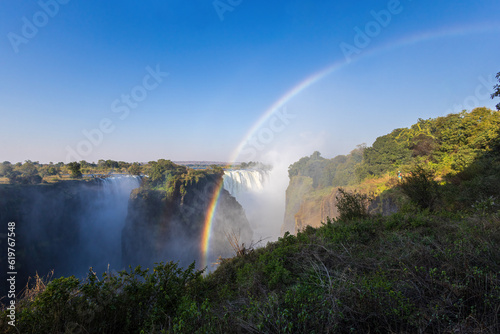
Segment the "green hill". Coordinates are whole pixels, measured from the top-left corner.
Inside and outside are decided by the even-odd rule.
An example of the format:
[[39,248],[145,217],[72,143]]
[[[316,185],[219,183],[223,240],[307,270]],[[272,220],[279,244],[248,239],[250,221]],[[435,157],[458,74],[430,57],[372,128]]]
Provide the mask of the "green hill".
[[8,325],[8,309],[1,314],[0,329],[6,333],[66,333],[72,332],[97,333],[382,333],[394,332],[401,333],[499,333],[498,309],[500,302],[500,218],[498,214],[480,215],[412,213],[347,221],[333,220],[316,229],[309,227],[295,236],[287,234],[276,242],[255,250],[240,248],[237,257],[223,260],[214,272],[205,276],[191,268],[184,270],[171,263],[160,265],[148,272],[138,268],[115,275],[107,274],[100,276],[90,272],[87,280],[81,281],[73,277],[55,279],[46,285],[40,281],[16,302],[16,329]]
[[[428,174],[430,180],[435,181],[436,185],[428,184],[434,189],[432,194],[426,194],[435,197],[431,205],[426,206],[432,210],[453,210],[472,211],[478,203],[494,199],[500,194],[500,113],[486,108],[477,108],[469,112],[464,112],[426,120],[419,119],[417,123],[407,128],[397,129],[388,134],[377,138],[371,147],[360,145],[348,155],[341,155],[331,159],[324,159],[319,152],[314,152],[311,156],[302,158],[289,167],[290,184],[287,190],[287,203],[283,231],[289,231],[293,233],[307,225],[316,227],[328,217],[335,217],[339,214],[335,210],[337,188],[343,187],[370,195],[376,199],[370,208],[371,212],[388,213],[396,211],[396,202],[399,209],[409,205],[423,203],[430,200],[416,197],[425,195],[405,191],[401,185],[405,180],[410,181],[417,171]],[[300,185],[308,183],[313,185],[306,190]]]

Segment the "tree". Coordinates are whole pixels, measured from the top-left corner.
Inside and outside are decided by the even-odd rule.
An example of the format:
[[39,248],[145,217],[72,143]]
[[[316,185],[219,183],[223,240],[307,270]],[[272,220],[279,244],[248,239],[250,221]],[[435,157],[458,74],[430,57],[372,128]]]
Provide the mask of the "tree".
[[407,163],[411,156],[411,152],[408,147],[407,140],[403,135],[406,133],[406,129],[397,129],[388,134],[377,138],[371,147],[366,148],[363,152],[364,158],[363,164],[358,168],[357,172],[360,179],[363,179],[368,176],[374,176],[378,177],[389,171],[397,169],[401,164]]
[[210,164],[210,169],[216,172],[217,173],[224,173],[224,171],[223,167],[218,165],[212,164],[211,166]]
[[76,179],[82,178],[81,167],[80,163],[76,162],[70,162],[72,163],[68,163],[67,167],[71,173],[71,177],[74,178],[78,178]]
[[401,186],[402,191],[410,198],[410,200],[423,209],[428,209],[433,212],[439,199],[439,194],[438,183],[434,180],[435,176],[433,171],[424,169],[422,166],[416,166],[409,175],[404,177]]
[[177,174],[177,167],[182,167],[176,165],[171,160],[160,159],[156,162],[151,162],[149,163],[151,167],[149,173],[149,181],[155,186],[162,184],[170,177]]
[[0,165],[0,177],[7,177],[7,174],[10,172],[12,172],[13,168],[10,162],[6,161],[1,164]]
[[128,172],[132,175],[137,175],[137,176],[141,174],[142,173],[142,169],[139,163],[135,162],[128,168]]
[[20,173],[14,170],[13,165],[9,162],[5,162],[2,164],[0,164],[0,177],[7,177],[10,183],[15,183],[20,175]]
[[[491,96],[492,99],[496,97],[500,97],[500,84],[496,84],[493,88],[495,90],[493,94]],[[500,83],[500,72],[498,72],[496,76],[496,77]],[[497,110],[499,110],[500,112],[500,103],[496,105]]]
[[108,168],[119,168],[119,163],[116,161],[108,159],[108,160],[105,161],[105,166]]
[[36,166],[37,162],[34,163],[29,160],[28,160],[18,169],[21,174],[17,181],[24,184],[38,184],[42,182],[42,178],[39,174],[38,170]]

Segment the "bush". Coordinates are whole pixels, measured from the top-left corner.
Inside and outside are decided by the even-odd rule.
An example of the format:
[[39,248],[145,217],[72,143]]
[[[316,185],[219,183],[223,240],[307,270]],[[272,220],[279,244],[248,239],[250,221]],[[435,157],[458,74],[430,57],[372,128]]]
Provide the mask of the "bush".
[[365,218],[369,216],[368,209],[371,200],[366,194],[354,193],[350,193],[346,191],[342,188],[338,188],[338,192],[336,196],[336,205],[339,215],[339,219],[344,220],[351,220],[356,219]]
[[420,166],[418,166],[413,170],[412,170],[409,176],[405,176],[401,184],[401,188],[404,194],[408,196],[410,200],[420,207],[422,209],[429,209],[429,211],[433,211],[436,207],[440,196],[439,195],[438,183],[434,179],[434,172],[431,170],[427,170]]

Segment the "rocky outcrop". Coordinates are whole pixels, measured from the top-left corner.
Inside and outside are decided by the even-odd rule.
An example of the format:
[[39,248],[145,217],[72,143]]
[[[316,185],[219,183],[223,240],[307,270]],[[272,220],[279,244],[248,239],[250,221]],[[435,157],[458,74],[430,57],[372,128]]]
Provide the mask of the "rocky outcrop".
[[[33,277],[37,272],[41,277],[53,270],[55,277],[75,275],[81,277],[86,274],[92,265],[96,271],[104,271],[107,263],[113,263],[106,252],[101,250],[100,246],[112,244],[106,237],[112,237],[110,231],[106,236],[88,227],[98,219],[92,214],[103,207],[99,197],[103,191],[103,183],[98,179],[90,181],[65,181],[53,184],[27,185],[0,185],[0,220],[3,229],[0,233],[0,245],[2,249],[7,249],[7,222],[14,222],[17,279],[19,288],[25,285],[29,277]],[[0,275],[0,296],[5,295],[5,270]],[[0,263],[7,263],[7,251],[0,252]],[[106,262],[101,267],[94,261],[97,257]],[[87,253],[87,249],[92,249],[92,254]]]
[[284,221],[281,230],[282,236],[285,232],[296,233],[296,215],[299,211],[302,205],[305,201],[305,195],[313,190],[312,183],[312,178],[303,176],[295,176],[291,178],[291,179],[286,191],[286,197],[285,212]]
[[[282,227],[282,233],[287,231],[294,234],[303,229],[307,226],[318,227],[329,218],[337,218],[339,214],[337,207],[337,203],[338,187],[323,189],[312,189],[312,178],[301,176],[294,176],[290,181],[286,195],[286,207],[284,223]],[[367,209],[370,214],[388,215],[398,211],[398,207],[394,198],[384,193],[379,196],[375,197]]]
[[[169,194],[162,190],[155,190],[144,188],[137,189],[132,192],[129,204],[129,210],[122,236],[122,264],[127,265],[133,265],[149,266],[155,263],[169,261],[179,262],[183,267],[196,260],[198,267],[201,262],[202,251],[201,246],[204,226],[210,206],[217,188],[222,179],[220,175],[207,175],[181,189],[177,187]],[[216,260],[218,256],[229,256],[234,254],[225,235],[233,233],[240,237],[240,242],[249,245],[252,237],[252,231],[242,207],[225,189],[221,189],[213,220],[210,255],[212,254],[211,260]]]
[[307,226],[320,227],[322,222],[326,222],[327,218],[338,218],[338,211],[336,205],[337,188],[331,190],[331,192],[325,194],[311,195],[305,198],[295,216],[295,233],[303,229]]

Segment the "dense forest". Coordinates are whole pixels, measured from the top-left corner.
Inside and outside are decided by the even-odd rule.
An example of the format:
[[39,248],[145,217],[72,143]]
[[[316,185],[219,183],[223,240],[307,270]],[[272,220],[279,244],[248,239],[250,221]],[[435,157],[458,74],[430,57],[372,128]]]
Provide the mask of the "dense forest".
[[[54,279],[37,277],[34,285],[26,288],[16,301],[16,328],[8,325],[10,312],[6,304],[0,316],[0,329],[8,333],[342,333],[500,333],[500,213],[498,203],[500,195],[500,113],[483,107],[472,110],[418,122],[407,129],[398,129],[376,139],[371,147],[360,146],[347,155],[325,160],[318,151],[290,166],[289,178],[308,178],[313,192],[343,186],[337,197],[338,218],[327,219],[317,228],[306,226],[295,235],[286,233],[277,241],[257,249],[233,242],[234,257],[220,259],[216,270],[210,273],[195,269],[195,264],[182,268],[173,262],[159,263],[154,269],[130,268],[115,274],[90,272],[85,280],[72,277]],[[160,161],[151,167],[151,189],[162,188],[168,194],[170,188],[188,184],[197,177],[197,173],[169,168],[169,161]],[[370,194],[362,192],[366,185],[378,182],[383,185],[375,195],[399,197],[397,212],[389,215],[376,214],[365,209]],[[492,98],[500,95],[500,88],[497,84]]]
[[361,144],[348,155],[341,155],[331,159],[324,159],[319,152],[314,152],[311,156],[302,158],[289,167],[289,177],[300,176],[311,177],[313,189],[350,186],[362,183],[367,180],[380,178],[385,176],[396,180],[400,174],[402,179],[409,178],[420,169],[430,174],[432,179],[438,182],[443,192],[447,194],[447,205],[464,208],[473,204],[479,197],[486,198],[497,195],[500,188],[500,113],[486,108],[477,108],[469,112],[464,112],[426,120],[420,119],[409,128],[397,129],[386,135],[378,137],[370,148]]

